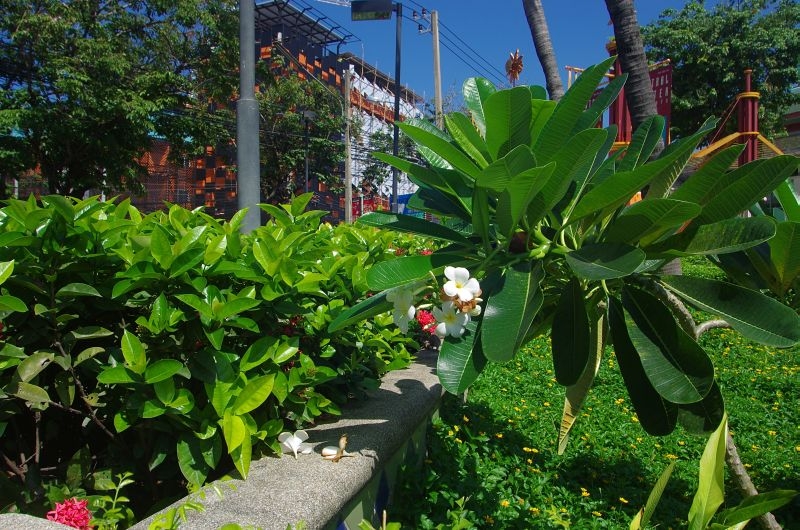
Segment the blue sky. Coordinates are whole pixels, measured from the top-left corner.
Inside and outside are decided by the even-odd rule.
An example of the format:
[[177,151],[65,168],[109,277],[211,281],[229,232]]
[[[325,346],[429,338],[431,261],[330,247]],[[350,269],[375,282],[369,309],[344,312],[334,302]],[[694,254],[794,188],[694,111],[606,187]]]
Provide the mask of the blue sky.
[[[491,79],[497,84],[501,82],[490,75],[501,77],[508,54],[518,49],[524,58],[524,67],[519,84],[544,84],[541,68],[536,57],[529,29],[520,0],[403,0],[401,82],[430,101],[433,96],[432,40],[430,33],[419,34],[417,26],[411,19],[413,9],[420,13],[420,5],[439,12],[441,40],[441,63],[443,91],[455,90],[458,94],[464,79],[477,75]],[[613,34],[604,0],[542,0],[563,81],[567,81],[565,66],[586,67],[601,61],[608,56],[604,45]],[[342,49],[359,56],[393,77],[394,71],[396,21],[350,21],[350,8],[333,5],[316,0],[303,0],[360,39]],[[636,4],[639,21],[644,24],[655,20],[664,9],[681,7],[688,2],[681,0],[637,0]],[[707,1],[708,6],[717,1]]]

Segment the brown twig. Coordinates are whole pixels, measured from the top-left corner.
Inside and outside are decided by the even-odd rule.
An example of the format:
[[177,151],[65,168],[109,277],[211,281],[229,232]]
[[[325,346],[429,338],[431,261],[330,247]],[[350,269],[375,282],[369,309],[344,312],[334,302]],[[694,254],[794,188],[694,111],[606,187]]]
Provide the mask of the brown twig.
[[6,465],[15,475],[19,476],[23,484],[25,480],[25,470],[19,466],[4,453],[0,450],[0,456]]

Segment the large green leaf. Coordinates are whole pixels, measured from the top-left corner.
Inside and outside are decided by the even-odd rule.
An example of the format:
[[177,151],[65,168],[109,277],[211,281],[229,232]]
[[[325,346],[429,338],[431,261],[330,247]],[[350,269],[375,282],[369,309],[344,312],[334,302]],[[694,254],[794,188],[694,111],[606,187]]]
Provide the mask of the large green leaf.
[[458,147],[449,141],[438,136],[419,127],[414,126],[406,122],[398,125],[402,131],[419,145],[428,148],[448,162],[454,168],[474,178],[480,171],[479,166],[474,162]]
[[642,366],[649,380],[658,393],[671,403],[686,404],[700,401],[708,394],[714,383],[714,367],[706,352],[689,336],[679,326],[668,309],[653,295],[643,290],[626,285],[623,289],[623,304],[625,311],[625,321],[630,339],[641,360]]
[[150,239],[150,250],[151,254],[157,263],[161,266],[163,270],[168,271],[174,258],[167,230],[158,224],[153,224]]
[[513,358],[519,346],[519,340],[509,340],[525,336],[542,303],[542,297],[539,284],[541,280],[541,271],[539,267],[531,268],[531,262],[529,261],[508,268],[495,287],[486,287],[488,296],[482,319],[481,344],[483,353],[488,360],[499,362],[506,362]]
[[12,261],[0,262],[0,284],[2,284],[10,277],[13,272],[14,266],[14,260],[10,260]]
[[531,142],[530,134],[531,112],[531,91],[526,87],[515,87],[510,89],[499,91],[492,94],[483,102],[486,122],[486,144],[492,159],[497,160],[518,146],[523,145],[529,147]]
[[666,121],[664,117],[659,115],[655,115],[650,117],[640,124],[634,132],[630,143],[625,150],[624,156],[621,160],[618,169],[620,171],[626,171],[635,169],[638,166],[643,164],[648,160],[663,134]]
[[778,281],[783,292],[787,290],[800,275],[800,222],[786,221],[778,224],[776,233],[774,238],[769,241],[770,257],[778,277]]
[[183,475],[190,483],[196,486],[202,486],[211,469],[203,457],[204,441],[194,436],[190,433],[185,433],[177,443],[176,450],[179,467]]
[[486,79],[482,78],[469,78],[463,83],[462,92],[465,105],[469,109],[471,118],[475,124],[477,129],[481,136],[486,137],[486,120],[484,108],[484,101],[492,94],[496,92],[496,89],[492,83]]
[[579,119],[573,128],[572,134],[595,127],[602,117],[603,114],[614,101],[617,97],[622,89],[627,79],[628,74],[623,74],[616,76],[601,89],[595,92],[596,95],[591,102],[590,106],[582,113]]
[[703,124],[698,131],[691,136],[672,143],[662,152],[656,165],[659,169],[658,173],[654,175],[650,183],[650,187],[647,192],[647,197],[656,198],[668,195],[672,187],[695,149],[707,134],[716,128],[717,120],[709,117]]
[[688,201],[703,205],[728,184],[724,175],[741,153],[745,145],[738,144],[720,151],[704,164],[670,195],[672,199]]
[[669,237],[645,248],[649,258],[670,257],[677,257],[689,255],[698,255],[725,254],[753,247],[773,237],[776,230],[776,223],[772,218],[764,216],[745,218],[736,217],[698,226],[690,226],[682,232]]
[[468,154],[477,165],[482,168],[486,167],[492,159],[485,141],[468,117],[458,111],[444,116],[445,123],[450,134],[463,151]]
[[387,229],[402,232],[410,233],[414,234],[466,245],[470,243],[468,239],[458,232],[440,224],[432,223],[416,217],[405,215],[380,212],[372,212],[358,218],[358,223]]
[[787,220],[796,222],[800,222],[800,198],[794,190],[788,179],[778,185],[774,191],[775,196],[777,197],[786,216]]
[[249,437],[249,433],[245,424],[241,417],[226,411],[223,417],[219,421],[229,454],[242,445],[245,439]]
[[231,455],[235,468],[241,474],[242,479],[246,479],[248,474],[252,456],[252,442],[251,437],[248,433],[244,438],[241,445],[232,451]]
[[459,394],[463,392],[473,383],[484,368],[487,361],[483,353],[478,331],[478,323],[473,320],[466,327],[465,333],[461,338],[455,339],[449,336],[442,342],[437,363],[437,372],[441,383],[444,389],[454,394]]
[[717,429],[709,438],[700,461],[699,480],[698,488],[689,511],[689,530],[702,530],[706,528],[719,507],[724,502],[724,474],[727,431],[727,418],[724,418]]
[[8,311],[19,312],[24,313],[28,311],[26,304],[20,299],[14,296],[8,295],[0,295],[0,311]]
[[181,371],[184,367],[183,363],[177,360],[171,359],[161,359],[147,366],[144,374],[145,382],[149,384],[154,384],[169,379],[174,375]]
[[608,227],[605,236],[605,241],[634,243],[648,236],[655,238],[671,230],[675,229],[696,216],[701,212],[701,206],[689,202],[661,198],[657,199],[646,199],[638,202],[625,209]]
[[719,385],[715,382],[711,389],[701,402],[679,405],[678,421],[687,432],[702,435],[707,435],[715,430],[723,418],[725,411],[724,399],[720,390]]
[[528,209],[531,202],[537,195],[544,185],[548,182],[557,165],[551,162],[547,165],[530,169],[515,176],[499,196],[496,215],[500,232],[507,237],[510,237],[517,227],[519,222]]
[[585,369],[592,349],[589,319],[585,305],[584,294],[579,281],[573,277],[564,287],[555,310],[551,331],[551,349],[556,380],[560,385],[567,386],[575,384]]
[[580,277],[591,280],[601,280],[625,277],[635,272],[645,260],[645,252],[635,247],[621,243],[596,243],[584,245],[579,249],[566,254],[566,261],[574,273]]
[[540,164],[547,163],[566,143],[575,131],[576,124],[579,122],[599,83],[607,72],[614,59],[610,57],[600,64],[589,67],[581,74],[561,99],[539,135],[533,149]]
[[661,396],[650,381],[643,367],[641,358],[630,338],[623,307],[620,301],[612,297],[609,301],[609,322],[614,349],[621,373],[630,398],[640,423],[646,432],[652,435],[661,436],[671,433],[674,429],[677,422],[678,406]]
[[44,388],[24,381],[20,381],[15,383],[9,384],[10,388],[6,392],[19,398],[29,403],[48,403],[50,400],[48,393]]
[[747,209],[752,205],[768,194],[795,172],[800,161],[797,157],[783,155],[768,159],[760,159],[745,165],[728,175],[742,174],[737,179],[714,195],[703,208],[703,212],[695,219],[694,223],[702,224],[714,222],[732,217]]
[[800,342],[800,317],[790,308],[758,292],[722,281],[682,276],[662,276],[661,281],[669,290],[696,307],[721,316],[735,329],[751,340],[764,344],[777,347],[788,347]]
[[70,283],[60,288],[56,293],[56,298],[63,298],[87,296],[97,297],[101,297],[101,294],[93,287],[84,283]]
[[713,523],[710,527],[711,530],[717,530],[728,529],[740,523],[745,522],[782,507],[792,501],[799,493],[793,490],[783,490],[779,489],[747,497],[737,506],[717,513]]
[[536,160],[529,146],[525,145],[520,145],[511,150],[504,156],[488,165],[475,180],[476,187],[486,188],[495,192],[500,192],[504,190],[515,176],[528,170],[536,167]]
[[140,375],[144,373],[147,365],[147,360],[144,348],[139,338],[125,329],[121,343],[121,347],[126,367],[135,373]]
[[269,396],[272,390],[275,377],[275,373],[254,378],[247,382],[234,403],[232,409],[233,413],[239,415],[245,414],[259,407]]
[[557,105],[556,101],[534,98],[531,102],[531,108],[532,116],[530,128],[531,132],[531,144],[536,145],[539,136],[552,115]]
[[423,279],[428,277],[432,274],[436,275],[446,266],[466,266],[471,263],[459,254],[452,254],[441,252],[435,252],[430,255],[406,256],[395,259],[374,264],[367,272],[367,281],[370,289],[378,291],[387,289]]
[[648,527],[648,524],[662,495],[665,490],[670,477],[677,461],[673,460],[665,469],[660,476],[650,493],[644,507],[638,512],[632,521],[629,530],[641,530]]
[[386,290],[367,298],[355,305],[339,314],[328,326],[328,332],[333,333],[353,324],[387,311],[391,309],[392,304],[386,301],[386,295],[390,290]]

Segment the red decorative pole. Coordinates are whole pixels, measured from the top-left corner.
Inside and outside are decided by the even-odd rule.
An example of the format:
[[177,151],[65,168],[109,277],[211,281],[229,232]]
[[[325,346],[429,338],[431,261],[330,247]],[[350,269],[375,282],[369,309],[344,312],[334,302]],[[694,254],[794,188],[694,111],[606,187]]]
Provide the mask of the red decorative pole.
[[739,166],[758,159],[758,117],[759,99],[760,95],[757,91],[752,91],[752,70],[747,68],[744,72],[745,78],[744,91],[737,96],[738,102],[738,131],[743,137],[742,141],[746,144],[745,148],[739,158]]

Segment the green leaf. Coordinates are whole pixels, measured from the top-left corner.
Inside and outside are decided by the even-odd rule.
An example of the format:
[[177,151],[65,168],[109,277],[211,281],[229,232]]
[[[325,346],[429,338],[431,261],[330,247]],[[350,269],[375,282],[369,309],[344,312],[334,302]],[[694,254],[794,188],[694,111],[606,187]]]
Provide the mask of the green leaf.
[[471,119],[473,120],[480,135],[486,137],[486,118],[484,108],[484,102],[490,95],[496,92],[495,86],[489,81],[483,78],[469,78],[463,84],[462,91],[464,103],[469,110]]
[[176,391],[174,379],[170,377],[153,384],[153,390],[160,401],[166,405],[170,405],[176,397]]
[[628,74],[616,75],[603,87],[595,91],[594,96],[588,109],[584,110],[572,131],[574,133],[595,127],[597,123],[601,120],[603,114],[608,108],[617,98],[627,79]]
[[84,326],[70,332],[70,335],[76,340],[86,340],[107,337],[113,335],[111,331],[105,328],[98,326]]
[[246,297],[239,297],[227,301],[219,307],[218,311],[214,311],[215,307],[211,309],[215,312],[216,319],[221,321],[243,312],[254,308],[260,305],[262,301]]
[[97,375],[97,381],[104,384],[108,385],[124,383],[131,383],[139,381],[140,379],[139,375],[122,365],[117,365],[117,366],[105,368],[104,370]]
[[747,497],[737,506],[718,513],[714,519],[727,528],[737,524],[745,522],[778,509],[792,501],[797,496],[798,492],[793,490],[783,490],[779,489]]
[[716,128],[717,120],[709,117],[693,135],[673,142],[664,149],[659,158],[653,165],[659,169],[650,182],[650,187],[645,196],[651,198],[659,198],[668,195],[672,187],[699,143],[712,131]]
[[548,181],[556,167],[556,163],[550,163],[545,166],[532,168],[515,176],[499,197],[497,208],[497,217],[499,228],[502,234],[510,237],[536,195]]
[[242,444],[231,453],[231,457],[235,467],[240,474],[242,479],[246,479],[248,474],[251,461],[252,453],[251,437],[248,434],[243,440]]
[[226,412],[222,419],[218,420],[222,430],[229,455],[244,443],[245,438],[249,438],[249,433],[245,424],[240,416]]
[[386,213],[382,212],[371,212],[359,218],[357,223],[396,231],[410,233],[426,237],[430,237],[464,245],[470,245],[469,240],[461,234],[445,226],[407,215]]
[[234,414],[241,415],[249,412],[260,406],[269,396],[272,390],[275,378],[275,374],[268,374],[250,380],[242,390],[233,404],[232,409]]
[[76,367],[83,362],[92,358],[101,353],[105,351],[105,349],[101,347],[90,347],[81,351],[75,358],[73,362],[73,367]]
[[724,319],[735,329],[747,338],[766,345],[778,347],[788,347],[800,342],[800,317],[790,308],[773,299],[754,291],[722,281],[682,276],[665,276],[660,279],[665,287],[694,306],[718,315]]
[[6,262],[0,262],[0,284],[3,284],[11,275],[13,273],[15,261],[11,260]]
[[18,382],[11,385],[11,388],[6,392],[30,403],[47,403],[51,401],[46,390],[42,387],[25,382]]
[[490,226],[489,199],[487,190],[476,186],[474,189],[472,219],[471,219],[474,232],[481,237],[481,241],[486,248],[490,246],[489,224]]
[[491,159],[488,148],[484,139],[477,131],[468,117],[458,111],[444,116],[444,119],[447,129],[453,138],[463,151],[468,154],[477,165],[482,168],[487,166]]
[[542,304],[543,297],[539,286],[542,276],[540,267],[531,268],[531,261],[509,267],[495,289],[487,284],[483,287],[487,289],[487,301],[482,317],[481,350],[486,359],[497,362],[506,362],[513,358],[520,346],[521,338],[526,335],[532,321]]
[[648,118],[638,126],[634,132],[630,143],[625,150],[624,156],[621,160],[617,170],[620,171],[627,171],[635,169],[638,166],[647,162],[659,140],[662,138],[666,121],[664,117],[659,115],[655,115]]
[[140,375],[144,373],[147,365],[147,360],[143,345],[135,335],[125,329],[121,343],[121,347],[126,366],[135,373]]
[[773,237],[776,231],[776,223],[772,218],[764,216],[745,218],[736,217],[712,223],[697,226],[693,224],[682,232],[649,246],[645,249],[649,258],[664,257],[677,257],[691,255],[725,254],[752,247]]
[[775,236],[769,241],[770,257],[778,277],[778,281],[784,293],[788,289],[800,275],[800,222],[786,221],[778,224]]
[[632,343],[639,355],[644,370],[649,380],[658,393],[671,403],[686,404],[701,401],[709,392],[714,382],[714,367],[708,356],[700,346],[680,328],[667,307],[651,294],[645,291],[626,285],[623,289],[623,305],[626,311],[625,323]]
[[486,124],[486,130],[485,137],[490,156],[494,160],[499,159],[518,146],[530,146],[531,142],[530,134],[531,112],[531,92],[526,86],[522,86],[499,91],[488,96],[483,102]]
[[688,404],[683,404],[679,406],[678,421],[688,433],[703,435],[707,435],[714,431],[721,421],[725,412],[724,400],[720,390],[719,385],[715,382],[709,392],[700,402]]
[[450,141],[419,127],[415,126],[408,122],[398,124],[398,126],[401,130],[416,143],[421,146],[426,147],[445,160],[454,168],[474,178],[479,173],[480,169],[476,164],[455,145]]
[[737,177],[734,181],[714,195],[704,207],[701,215],[696,218],[694,222],[700,224],[705,224],[722,220],[735,216],[744,211],[767,195],[795,172],[800,161],[797,157],[782,155],[768,159],[762,159],[749,163],[730,173],[730,178]]
[[727,418],[724,418],[715,432],[709,437],[700,462],[699,481],[698,488],[689,511],[689,530],[701,530],[706,528],[719,507],[724,500],[724,479],[725,453],[727,433]]
[[625,277],[635,272],[645,260],[646,256],[642,250],[626,244],[618,243],[592,243],[584,245],[579,249],[566,254],[566,262],[577,276],[590,280],[601,280]]
[[477,322],[473,320],[466,327],[465,334],[460,338],[456,339],[449,337],[442,341],[437,364],[437,373],[444,389],[454,394],[459,394],[465,391],[476,379],[485,366],[487,361],[483,353],[477,331],[478,327]]
[[592,349],[589,318],[585,308],[584,294],[579,281],[573,277],[564,287],[555,310],[551,331],[551,349],[556,380],[560,385],[567,386],[575,384],[585,369]]
[[152,399],[145,402],[142,407],[141,412],[141,417],[145,419],[150,419],[158,417],[164,414],[167,410],[163,403],[154,399]]
[[671,193],[670,198],[701,204],[705,204],[725,187],[728,182],[725,174],[744,149],[745,144],[738,144],[719,151],[712,158],[706,162],[681,185],[678,189]]
[[388,290],[367,298],[355,305],[339,314],[328,326],[328,332],[333,333],[341,330],[353,324],[385,312],[392,308],[392,304],[385,300]]
[[20,312],[24,313],[28,311],[26,304],[20,299],[14,296],[6,295],[0,295],[0,311],[7,311]]
[[653,239],[679,227],[699,214],[702,209],[698,204],[671,199],[646,199],[633,204],[624,210],[609,226],[605,235],[605,241],[616,242],[634,243],[648,236]]
[[406,256],[374,264],[367,272],[367,280],[369,288],[377,291],[399,286],[427,278],[432,274],[437,275],[447,266],[466,266],[472,263],[459,254],[453,254],[437,251],[430,255]]
[[66,406],[71,406],[74,400],[76,392],[75,378],[71,372],[67,371],[59,372],[54,379],[54,386],[57,393],[62,404]]
[[610,297],[608,311],[611,334],[615,353],[626,388],[641,425],[648,434],[659,436],[667,435],[673,431],[677,423],[678,407],[661,396],[650,381],[643,367],[641,358],[630,338],[622,304],[616,298]]
[[197,486],[203,486],[210,469],[203,456],[203,441],[187,433],[177,442],[176,449],[179,467],[184,477],[188,480],[190,484]]
[[664,470],[657,481],[650,493],[644,507],[636,515],[630,526],[630,530],[638,530],[646,528],[662,496],[677,461],[673,460],[669,464]]
[[521,145],[516,147],[501,158],[488,165],[477,177],[475,181],[475,186],[488,189],[496,192],[500,192],[507,188],[510,181],[517,175],[533,168],[537,166],[535,158],[529,146],[525,145]]
[[789,180],[786,180],[778,185],[774,191],[775,196],[777,197],[786,216],[787,220],[795,222],[800,222],[800,199],[792,187]]
[[227,246],[227,236],[224,234],[218,234],[209,240],[204,252],[203,261],[204,265],[212,265],[219,261],[225,254]]
[[204,248],[193,248],[183,252],[177,256],[171,264],[170,273],[170,278],[175,278],[193,268],[201,262],[203,261],[205,250]]
[[21,381],[28,382],[32,379],[48,366],[54,360],[54,352],[37,351],[29,356],[17,366],[17,375]]
[[168,233],[165,228],[158,224],[153,224],[150,239],[150,253],[163,270],[168,271],[174,258],[170,242]]
[[71,283],[66,285],[57,291],[56,296],[58,298],[65,298],[85,296],[101,297],[101,294],[93,287],[87,284],[81,283]]
[[161,359],[147,366],[147,367],[144,373],[145,382],[149,384],[153,384],[170,378],[182,370],[184,366],[180,361],[172,359]]

